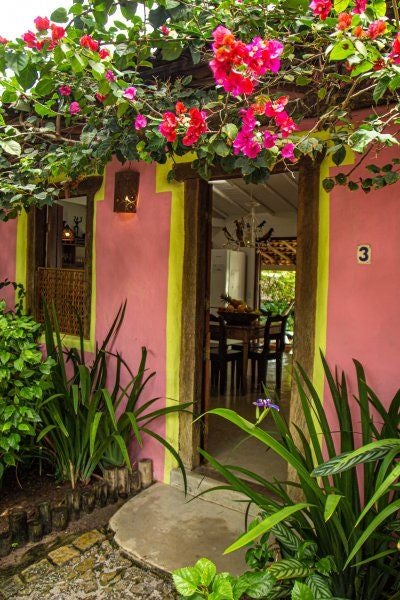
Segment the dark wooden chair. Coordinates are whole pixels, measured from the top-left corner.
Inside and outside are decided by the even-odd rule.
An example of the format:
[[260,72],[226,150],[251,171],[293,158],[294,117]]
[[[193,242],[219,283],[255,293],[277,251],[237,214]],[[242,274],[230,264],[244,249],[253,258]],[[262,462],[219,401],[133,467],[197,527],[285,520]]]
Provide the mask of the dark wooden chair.
[[242,363],[243,357],[241,349],[234,349],[228,346],[227,339],[227,334],[226,323],[222,317],[217,317],[214,315],[210,315],[210,322],[219,323],[218,327],[212,328],[211,333],[211,343],[217,341],[216,346],[210,345],[211,373],[211,384],[213,389],[217,389],[219,383],[219,391],[221,395],[226,392],[228,368],[229,363],[231,366],[231,387],[234,386],[236,372],[236,387],[240,388],[241,383]]
[[268,364],[270,360],[276,360],[276,389],[280,391],[282,379],[282,365],[283,355],[285,348],[285,332],[288,315],[269,315],[265,325],[263,345],[260,347],[255,346],[249,349],[249,359],[251,360],[252,386],[254,386],[256,366],[257,368],[257,387],[262,384],[266,384]]

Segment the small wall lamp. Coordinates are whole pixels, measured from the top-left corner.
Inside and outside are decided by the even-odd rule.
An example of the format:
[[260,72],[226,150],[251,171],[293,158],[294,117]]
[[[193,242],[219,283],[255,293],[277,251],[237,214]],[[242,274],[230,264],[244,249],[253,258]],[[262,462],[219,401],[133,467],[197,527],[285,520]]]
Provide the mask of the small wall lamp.
[[121,213],[135,213],[137,206],[139,187],[139,181],[140,175],[138,172],[130,171],[120,171],[115,174],[114,208],[114,212]]

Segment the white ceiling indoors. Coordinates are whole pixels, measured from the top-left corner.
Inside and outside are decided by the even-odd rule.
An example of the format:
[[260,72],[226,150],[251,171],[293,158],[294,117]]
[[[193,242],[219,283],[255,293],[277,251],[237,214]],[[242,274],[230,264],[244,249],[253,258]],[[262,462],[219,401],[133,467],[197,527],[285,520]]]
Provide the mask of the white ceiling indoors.
[[283,214],[292,213],[293,218],[296,219],[297,211],[298,192],[297,173],[284,173],[271,176],[265,184],[247,184],[241,179],[220,180],[212,182],[213,192],[213,220],[224,220],[228,221],[247,215],[250,211],[252,202],[259,203],[255,208],[256,213],[278,217]]

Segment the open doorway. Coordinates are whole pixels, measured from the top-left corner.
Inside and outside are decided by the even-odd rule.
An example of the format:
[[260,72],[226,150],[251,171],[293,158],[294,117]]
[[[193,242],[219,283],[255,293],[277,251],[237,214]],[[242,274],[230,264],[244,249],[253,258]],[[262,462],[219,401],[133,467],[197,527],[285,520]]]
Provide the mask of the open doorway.
[[[255,411],[254,402],[258,399],[268,397],[278,404],[284,416],[289,417],[292,378],[293,339],[296,326],[294,316],[297,238],[298,182],[297,173],[271,175],[267,183],[259,185],[245,183],[242,179],[216,180],[212,182],[211,204],[212,208],[212,227],[209,271],[210,279],[210,336],[211,376],[205,394],[207,408],[223,407],[232,408],[245,418],[254,421]],[[287,466],[277,457],[260,452],[260,446],[255,439],[245,437],[240,430],[223,419],[209,418],[203,446],[218,461],[254,471],[267,479],[285,479]],[[261,425],[270,432],[275,426],[270,416]],[[284,327],[283,343],[278,341],[278,329],[281,334]],[[281,348],[280,358],[275,353]],[[252,321],[252,313],[257,315]]]

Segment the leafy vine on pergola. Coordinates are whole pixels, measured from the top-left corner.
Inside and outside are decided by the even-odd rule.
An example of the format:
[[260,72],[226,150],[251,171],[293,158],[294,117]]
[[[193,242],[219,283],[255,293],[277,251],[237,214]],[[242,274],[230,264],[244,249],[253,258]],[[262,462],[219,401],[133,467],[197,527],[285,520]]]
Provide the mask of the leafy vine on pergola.
[[[337,166],[344,161],[348,146],[356,153],[356,166],[368,156],[370,176],[353,180],[354,167],[323,183],[328,191],[336,184],[367,191],[396,182],[400,177],[396,158],[386,165],[375,165],[382,146],[398,145],[400,70],[400,34],[398,2],[367,0],[203,0],[164,0],[139,3],[132,0],[74,0],[69,10],[59,8],[49,16],[38,16],[29,31],[13,42],[0,36],[0,221],[15,217],[24,208],[51,204],[67,181],[73,183],[94,172],[100,173],[114,154],[121,162],[138,160],[161,163],[190,151],[197,156],[192,166],[206,179],[215,165],[227,172],[240,171],[246,181],[262,182],[275,167],[293,169],[293,164],[306,155],[315,160],[328,152]],[[354,120],[354,110],[364,109],[362,119]]]

